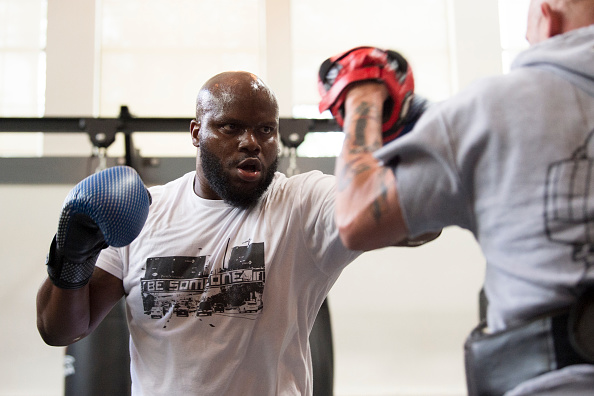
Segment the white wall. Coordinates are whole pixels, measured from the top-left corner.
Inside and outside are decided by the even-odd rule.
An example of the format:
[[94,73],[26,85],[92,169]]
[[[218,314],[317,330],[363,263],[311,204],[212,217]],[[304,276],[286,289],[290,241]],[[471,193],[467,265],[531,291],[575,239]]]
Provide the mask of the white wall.
[[62,395],[63,377],[62,364],[63,348],[53,348],[44,344],[36,330],[35,299],[37,290],[46,274],[44,263],[48,247],[55,232],[61,204],[72,186],[11,186],[1,185],[0,190],[0,241],[0,254],[2,269],[0,279],[0,300],[4,309],[0,331],[0,396],[45,396]]
[[458,228],[448,228],[436,241],[418,248],[389,248],[366,253],[345,270],[329,295],[335,341],[336,363],[336,395],[465,395],[464,365],[462,352],[465,337],[478,320],[478,296],[484,273],[484,259],[470,233]]
[[[451,227],[434,243],[415,249],[392,248],[366,253],[345,270],[329,297],[335,338],[336,368],[335,377],[336,395],[465,395],[462,349],[464,338],[476,322],[478,314],[477,299],[484,271],[484,260],[471,236],[465,231]],[[38,336],[35,324],[35,296],[37,288],[45,275],[44,258],[55,229],[60,206],[71,186],[0,185],[0,253],[3,269],[0,279],[0,299],[3,303],[3,317],[0,331],[0,395],[61,395],[63,386],[62,369],[63,348],[47,347]],[[47,115],[93,114],[95,109],[91,80],[95,65],[94,52],[81,46],[84,59],[74,64],[64,63],[63,58],[69,56],[67,45],[80,46],[79,42],[71,43],[78,28],[82,38],[92,35],[93,26],[74,21],[90,21],[95,10],[95,1],[81,2],[75,13],[69,12],[72,2],[65,0],[50,0],[48,14],[70,29],[48,30]],[[452,74],[458,88],[479,77],[501,72],[496,0],[450,0]],[[277,81],[279,98],[291,97],[274,71],[277,67],[271,63],[267,69],[268,80]],[[46,151],[63,149],[59,135],[45,139]],[[59,87],[68,86],[74,81],[81,81],[87,88],[65,92]],[[288,0],[267,9],[286,16]],[[274,53],[274,47],[283,45],[270,39],[267,52]],[[57,66],[69,64],[67,71]]]

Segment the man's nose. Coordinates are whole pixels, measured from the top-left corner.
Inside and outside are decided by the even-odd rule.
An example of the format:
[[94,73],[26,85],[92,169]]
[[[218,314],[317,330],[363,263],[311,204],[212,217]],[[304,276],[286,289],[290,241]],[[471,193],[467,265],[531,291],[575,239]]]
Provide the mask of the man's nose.
[[250,152],[254,152],[259,153],[261,148],[257,137],[256,132],[253,128],[245,128],[243,132],[240,136],[240,140],[239,145],[240,149],[245,150]]

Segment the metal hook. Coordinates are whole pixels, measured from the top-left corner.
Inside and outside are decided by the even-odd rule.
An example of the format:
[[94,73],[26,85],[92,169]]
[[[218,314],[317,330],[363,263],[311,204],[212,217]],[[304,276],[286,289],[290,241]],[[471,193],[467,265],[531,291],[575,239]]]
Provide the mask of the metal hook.
[[98,159],[98,164],[95,170],[95,173],[99,172],[106,169],[107,167],[107,148],[105,147],[94,147],[94,151]]
[[286,172],[289,177],[300,173],[300,171],[297,165],[297,156],[296,147],[290,147],[288,148],[289,154],[289,164]]

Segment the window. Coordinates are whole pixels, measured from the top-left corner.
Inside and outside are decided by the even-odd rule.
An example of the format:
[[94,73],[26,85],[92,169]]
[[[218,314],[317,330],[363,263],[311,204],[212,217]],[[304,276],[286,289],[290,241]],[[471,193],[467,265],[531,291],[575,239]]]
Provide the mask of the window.
[[[0,5],[0,116],[9,117],[29,117],[42,116],[44,111],[45,73],[45,56],[47,5],[46,0],[1,0]],[[36,156],[41,155],[43,136],[39,133],[0,133],[0,156]]]
[[[132,115],[146,117],[188,117],[188,122],[195,113],[195,100],[199,89],[207,79],[220,72],[227,70],[245,70],[260,75],[260,49],[261,35],[260,0],[219,0],[215,1],[205,0],[102,0],[100,46],[101,56],[100,89],[100,117],[113,117],[119,115],[120,105],[127,105]],[[134,133],[135,145],[140,149],[143,156],[194,156],[196,152],[191,142],[189,133]],[[122,155],[117,151],[122,145],[119,137],[109,151],[110,155]]]
[[46,14],[47,0],[1,0],[0,5],[0,115],[13,117],[22,116],[42,116],[44,108],[45,71]]
[[[265,0],[126,0],[102,0],[97,7],[98,32],[97,41],[100,53],[97,97],[100,117],[117,117],[121,105],[126,105],[135,116],[191,117],[194,112],[195,94],[206,79],[223,70],[248,70],[265,77],[265,73],[284,73],[266,69],[263,36],[267,34],[263,12]],[[416,92],[435,101],[446,99],[453,91],[451,55],[455,49],[451,47],[449,7],[452,0],[368,0],[365,7],[358,6],[357,0],[290,0],[292,63],[291,75],[286,76],[292,83],[293,116],[302,118],[329,117],[318,113],[317,71],[321,62],[329,56],[359,45],[369,45],[398,50],[412,63],[416,79]],[[44,112],[45,62],[47,0],[0,0],[0,116],[41,116]],[[502,54],[505,72],[517,53],[526,48],[525,23],[529,0],[499,0]],[[146,147],[158,147],[160,155],[194,155],[194,148],[187,143],[187,136],[164,138],[156,134],[146,134],[146,139],[160,142]],[[335,155],[340,146],[340,135],[319,133],[317,137],[313,133],[299,149],[299,155],[322,155],[317,146],[331,147],[324,155]],[[19,140],[9,134],[0,134],[0,155],[25,147],[37,147],[38,135],[19,134]],[[328,138],[328,144],[318,140]]]
[[196,94],[206,79],[224,70],[246,70],[259,75],[260,69],[260,0],[213,0],[102,0],[101,48],[100,116],[117,116],[121,105],[128,105],[133,115],[149,117],[180,117],[193,115]]
[[525,37],[528,8],[530,0],[499,0],[500,26],[502,52],[503,68],[504,72],[508,72],[513,60],[519,53],[528,47],[528,43]]
[[360,0],[300,0],[291,2],[292,7],[293,69],[294,102],[302,114],[304,104],[316,108],[320,98],[317,89],[317,75],[320,64],[328,57],[357,46],[366,45],[395,50],[403,54],[412,65],[416,77],[416,92],[434,100],[443,100],[451,94],[447,4],[447,0],[417,0],[413,2],[402,0],[367,0],[364,7],[360,7]]
[[[415,72],[416,92],[433,100],[442,100],[451,95],[451,78],[447,7],[447,0],[417,0],[413,2],[402,0],[368,0],[363,8],[358,0],[300,0],[291,2],[293,57],[294,117],[319,118],[318,104],[320,98],[317,88],[317,75],[320,64],[328,57],[357,46],[367,45],[396,50],[407,58]],[[299,156],[335,156],[342,148],[343,133],[310,133],[296,151]]]

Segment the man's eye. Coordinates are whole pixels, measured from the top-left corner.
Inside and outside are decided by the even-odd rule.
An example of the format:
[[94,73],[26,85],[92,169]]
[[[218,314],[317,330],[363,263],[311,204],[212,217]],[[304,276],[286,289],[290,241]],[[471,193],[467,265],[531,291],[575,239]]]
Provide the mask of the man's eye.
[[224,124],[223,127],[224,131],[229,132],[233,132],[237,130],[238,128],[239,127],[235,124]]
[[274,130],[274,128],[273,127],[265,126],[260,128],[261,133],[268,134],[272,133]]

